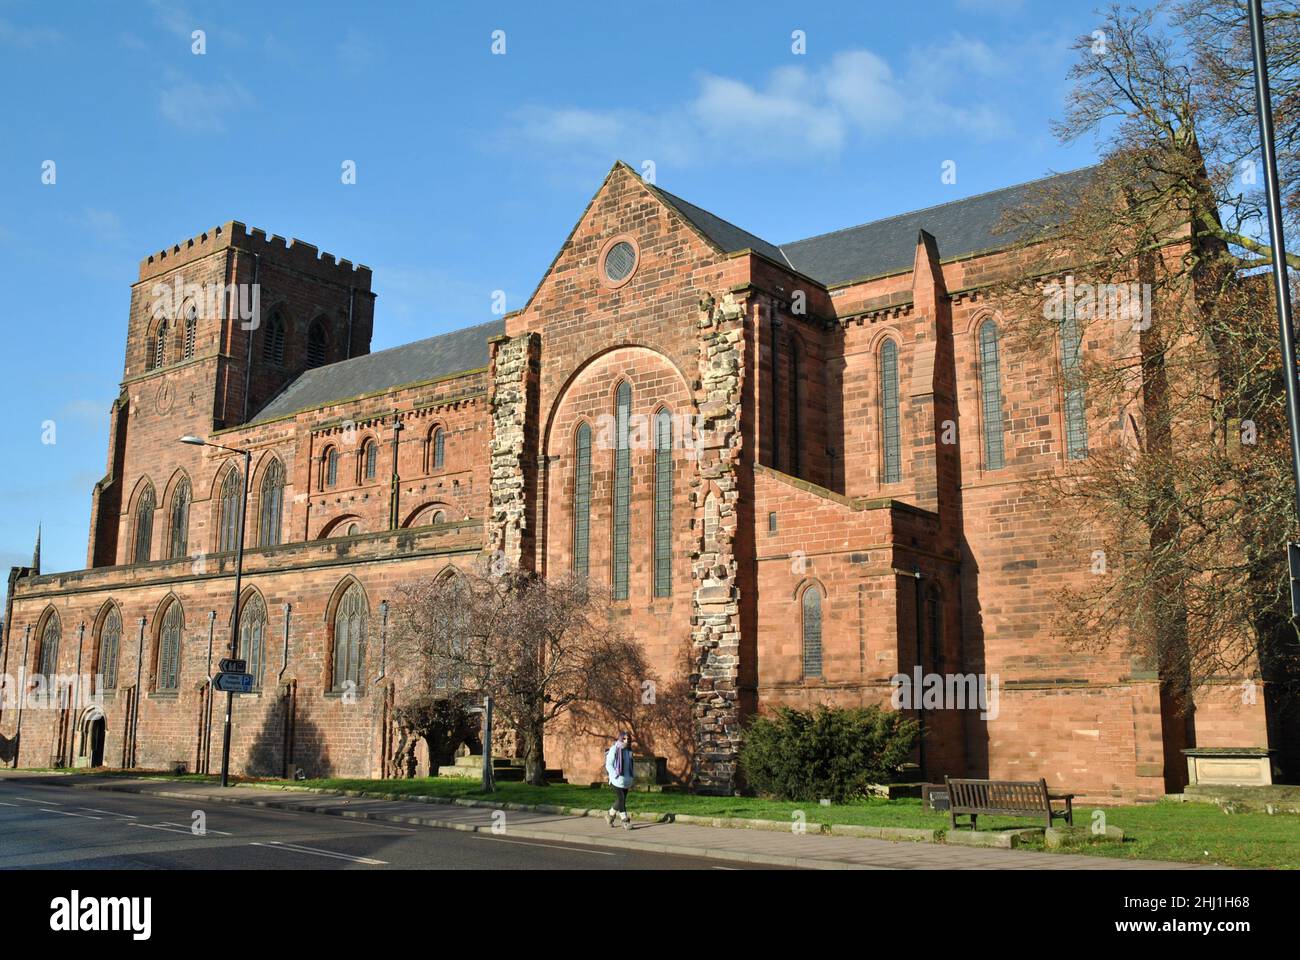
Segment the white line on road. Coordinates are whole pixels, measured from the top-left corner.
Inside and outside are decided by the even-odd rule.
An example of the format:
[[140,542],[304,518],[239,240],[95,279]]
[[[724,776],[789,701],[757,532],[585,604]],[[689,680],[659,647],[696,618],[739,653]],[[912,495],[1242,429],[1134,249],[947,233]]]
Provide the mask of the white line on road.
[[164,832],[168,832],[186,835],[194,835],[190,829],[175,829],[165,826],[137,823],[127,823],[128,826],[159,830]]
[[344,814],[334,815],[351,825],[368,826],[386,830],[390,830],[411,833],[419,832],[414,828],[401,827],[382,822],[373,822]]
[[[163,821],[158,824],[161,826],[167,826],[180,828],[192,833],[191,828],[183,824],[172,823]],[[231,833],[217,830],[210,828],[206,828],[204,832],[226,836],[231,836]]]
[[544,847],[572,852],[609,856],[617,856],[611,852],[584,849],[559,845],[508,839],[497,836],[476,833],[471,836],[481,839],[487,839],[502,842],[533,846]]
[[134,815],[130,815],[94,808],[86,808],[82,807],[77,809],[85,810],[90,812],[103,814],[114,817],[119,817],[125,819],[132,820],[139,819]]
[[386,861],[360,857],[288,843],[277,841],[269,841],[264,843],[260,842],[250,842],[250,845],[285,850],[291,852],[305,853],[373,865],[387,865]]
[[58,814],[67,816],[97,820],[101,820],[101,817],[65,811],[43,811],[45,812]]
[[53,806],[58,806],[62,804],[55,802],[23,797],[16,797],[13,799],[21,800],[27,802]]
[[0,801],[0,805],[11,807],[16,807],[20,806],[17,804],[9,803]]

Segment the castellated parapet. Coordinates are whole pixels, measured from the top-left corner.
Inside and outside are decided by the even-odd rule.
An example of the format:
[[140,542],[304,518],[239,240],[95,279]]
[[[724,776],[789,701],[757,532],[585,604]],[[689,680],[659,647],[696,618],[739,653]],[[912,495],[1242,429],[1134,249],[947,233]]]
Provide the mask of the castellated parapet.
[[232,248],[263,256],[271,255],[279,265],[291,267],[317,279],[366,290],[370,289],[372,272],[370,267],[339,258],[308,243],[271,234],[259,228],[248,228],[242,222],[231,220],[140,260],[138,283],[155,278],[219,251]]

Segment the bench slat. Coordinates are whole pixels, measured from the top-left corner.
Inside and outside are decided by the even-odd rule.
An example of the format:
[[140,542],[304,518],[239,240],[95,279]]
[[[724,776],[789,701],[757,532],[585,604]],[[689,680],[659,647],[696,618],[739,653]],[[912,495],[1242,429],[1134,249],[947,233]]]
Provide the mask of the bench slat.
[[[1072,825],[1072,794],[1053,797],[1048,791],[1045,779],[1037,781],[1005,781],[945,778],[950,802],[950,823],[955,830],[957,814],[969,815],[974,830],[978,814],[992,814],[1014,816],[1042,816],[1047,826],[1055,819],[1065,819]],[[1052,799],[1064,800],[1067,808],[1061,812],[1052,807]]]

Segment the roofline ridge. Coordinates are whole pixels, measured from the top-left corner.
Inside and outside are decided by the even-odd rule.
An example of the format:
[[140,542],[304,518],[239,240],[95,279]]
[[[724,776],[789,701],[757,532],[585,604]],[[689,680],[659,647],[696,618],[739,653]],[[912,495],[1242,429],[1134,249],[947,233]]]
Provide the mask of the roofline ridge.
[[[784,259],[784,253],[779,245],[734,222],[720,216],[711,210],[700,206],[655,184],[647,184],[651,189],[661,193],[673,199],[689,205],[711,216],[725,224],[735,229],[764,242],[781,252]],[[786,257],[786,264],[793,269],[793,266]]]
[[[384,355],[390,352],[401,350],[445,336],[469,331],[480,327],[502,322],[504,318],[496,320],[491,320],[456,328],[432,335],[356,356],[350,357],[306,370],[300,376],[305,375],[316,370],[321,370],[347,363]],[[297,381],[297,377],[286,387]]]
[[1029,186],[1098,167],[1101,163],[1092,163],[1074,169],[1045,174],[1044,176],[933,205],[915,209],[886,217],[849,226],[776,245],[785,256],[785,247],[823,238],[873,225],[880,224],[931,211],[955,204],[962,203]]

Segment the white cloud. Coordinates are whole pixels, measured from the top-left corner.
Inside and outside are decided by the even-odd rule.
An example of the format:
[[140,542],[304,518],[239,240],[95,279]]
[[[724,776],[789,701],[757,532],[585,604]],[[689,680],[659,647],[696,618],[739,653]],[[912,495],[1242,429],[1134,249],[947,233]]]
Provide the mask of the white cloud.
[[870,49],[842,51],[821,67],[785,66],[770,72],[762,83],[713,74],[700,75],[697,89],[687,101],[652,111],[590,109],[579,105],[525,107],[515,113],[509,136],[571,151],[589,151],[593,157],[617,156],[636,161],[648,158],[684,163],[722,156],[798,157],[812,153],[839,153],[855,143],[878,144],[903,134],[917,136],[960,135],[982,139],[1004,137],[1010,132],[1009,112],[1017,95],[1009,81],[1018,58],[1007,51],[995,50],[982,40],[953,33],[948,39],[910,50],[901,59],[901,71]]
[[212,84],[203,84],[173,75],[161,93],[160,110],[165,119],[183,131],[199,133],[221,132],[225,130],[227,117],[252,104],[253,98],[243,86],[231,78]]
[[203,30],[210,46],[214,38],[221,45],[229,47],[242,47],[246,45],[246,39],[237,32],[214,22],[213,11],[226,12],[223,7],[205,4],[208,9],[196,14],[186,6],[178,4],[175,0],[150,0],[157,26],[181,41],[188,50],[192,42],[194,30]]

